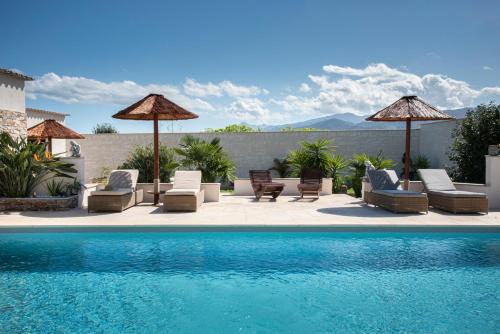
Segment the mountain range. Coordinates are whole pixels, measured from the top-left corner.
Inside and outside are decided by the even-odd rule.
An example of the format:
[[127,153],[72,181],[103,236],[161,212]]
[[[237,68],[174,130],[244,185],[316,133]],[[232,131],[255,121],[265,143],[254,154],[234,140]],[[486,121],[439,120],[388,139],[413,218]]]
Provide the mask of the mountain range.
[[[241,123],[243,124],[262,131],[280,131],[285,128],[291,128],[295,129],[306,128],[312,128],[320,130],[349,130],[372,129],[405,129],[405,122],[371,122],[364,119],[368,116],[361,116],[351,113],[339,113],[299,122],[277,125],[270,125],[264,124],[258,125],[254,125],[246,123]],[[444,112],[449,114],[458,119],[464,118],[466,113],[471,108],[460,108],[462,109],[447,110],[443,110]],[[414,127],[418,128],[422,122],[414,122]]]

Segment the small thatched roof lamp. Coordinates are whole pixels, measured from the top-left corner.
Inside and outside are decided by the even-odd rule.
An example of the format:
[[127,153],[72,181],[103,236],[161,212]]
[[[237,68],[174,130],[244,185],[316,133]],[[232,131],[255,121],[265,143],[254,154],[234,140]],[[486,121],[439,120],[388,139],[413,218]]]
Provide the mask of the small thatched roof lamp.
[[198,118],[198,115],[188,111],[167,99],[163,95],[155,94],[151,94],[112,116],[114,118],[120,119],[143,120],[150,120],[154,121],[154,188],[154,204],[158,204],[160,191],[159,186],[160,182],[159,177],[159,157],[158,128],[158,120],[181,120]]
[[52,119],[48,119],[28,129],[27,130],[27,136],[29,140],[48,140],[48,152],[52,154],[52,139],[84,139],[84,137],[78,133],[66,127],[60,123]]
[[404,189],[408,191],[409,185],[410,153],[411,131],[411,121],[447,120],[453,119],[453,117],[439,110],[433,106],[425,102],[416,96],[404,96],[392,104],[366,119],[368,121],[390,121],[388,122],[402,121],[406,121],[406,136],[405,155],[404,178]]

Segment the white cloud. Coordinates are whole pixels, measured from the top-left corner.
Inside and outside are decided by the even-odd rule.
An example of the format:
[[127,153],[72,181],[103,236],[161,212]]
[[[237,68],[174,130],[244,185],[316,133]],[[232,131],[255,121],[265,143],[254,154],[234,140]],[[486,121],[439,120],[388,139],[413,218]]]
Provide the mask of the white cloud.
[[208,102],[198,98],[191,98],[183,94],[177,87],[170,85],[163,85],[153,84],[141,85],[131,81],[110,82],[108,83],[83,77],[60,76],[54,73],[47,73],[35,81],[27,82],[26,89],[26,95],[30,99],[44,98],[66,103],[105,103],[123,105],[130,104],[143,97],[151,93],[156,93],[161,94],[175,102],[189,109],[200,110],[214,110],[214,107]]
[[309,79],[318,88],[318,93],[313,96],[304,96],[288,95],[280,100],[273,99],[271,102],[283,108],[284,110],[298,114],[327,114],[347,112],[363,115],[376,111],[388,105],[404,95],[414,94],[443,109],[465,107],[500,98],[500,87],[486,87],[479,89],[472,88],[467,82],[453,79],[440,74],[426,74],[422,76],[395,68],[390,67],[382,63],[371,64],[364,68],[343,67],[336,65],[323,65],[323,71],[327,74],[319,75],[309,75]]
[[200,83],[193,79],[187,78],[183,86],[184,91],[187,95],[201,97],[211,96],[220,97],[224,95],[231,97],[246,97],[255,96],[263,94],[268,94],[267,90],[260,88],[256,86],[245,86],[237,85],[227,80],[221,82],[217,84],[210,82],[204,84]]
[[292,90],[285,90],[268,95],[269,91],[255,86],[241,86],[228,81],[202,83],[188,77],[181,86],[165,84],[138,84],[132,81],[106,82],[83,77],[61,76],[54,73],[48,73],[34,81],[27,83],[26,94],[29,99],[44,98],[69,103],[88,103],[128,105],[150,93],[159,93],[191,110],[200,112],[210,111],[212,115],[227,119],[238,119],[261,123],[264,122],[293,121],[306,116],[311,118],[326,114],[349,112],[361,115],[370,114],[388,105],[404,95],[415,94],[432,104],[443,109],[466,107],[493,100],[500,101],[500,86],[475,88],[465,81],[454,79],[441,74],[430,74],[419,75],[400,68],[394,68],[382,63],[377,63],[360,68],[332,64],[323,66],[321,73],[309,74],[308,80]]
[[272,113],[269,109],[265,107],[266,103],[258,98],[239,98],[224,109],[226,113],[227,113],[229,117],[241,120],[249,121],[268,122],[272,120],[279,120],[284,119],[282,115],[278,113]]
[[305,93],[307,93],[311,91],[311,90],[310,86],[306,83],[302,83],[300,86],[299,91]]
[[486,66],[483,66],[483,70],[490,71],[494,70],[493,69],[492,67],[488,66],[484,65]]

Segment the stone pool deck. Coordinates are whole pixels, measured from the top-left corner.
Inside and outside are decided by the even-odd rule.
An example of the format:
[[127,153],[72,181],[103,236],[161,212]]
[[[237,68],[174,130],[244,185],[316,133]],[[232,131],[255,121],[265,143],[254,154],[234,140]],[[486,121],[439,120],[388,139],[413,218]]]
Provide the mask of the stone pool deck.
[[217,228],[237,229],[254,228],[305,228],[366,227],[370,228],[413,227],[417,228],[426,227],[489,228],[495,232],[500,232],[500,211],[494,211],[487,214],[453,214],[435,210],[431,210],[428,214],[396,214],[364,204],[361,200],[345,195],[335,195],[323,196],[319,199],[301,199],[286,196],[280,197],[275,201],[264,199],[257,203],[253,197],[224,195],[218,203],[204,203],[197,213],[164,213],[162,208],[144,204],[131,208],[121,213],[89,213],[85,210],[75,209],[69,211],[47,212],[0,212],[0,231],[7,231],[13,228],[42,228],[70,227],[74,228],[157,227],[162,229]]

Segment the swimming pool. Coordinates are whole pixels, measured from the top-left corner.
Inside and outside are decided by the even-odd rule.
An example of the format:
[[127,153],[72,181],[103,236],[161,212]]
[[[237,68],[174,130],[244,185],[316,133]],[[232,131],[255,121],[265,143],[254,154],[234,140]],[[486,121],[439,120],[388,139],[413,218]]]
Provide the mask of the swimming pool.
[[494,234],[339,233],[318,232],[314,233],[267,232],[227,233],[80,233],[0,234],[0,332],[65,333],[95,332],[118,333],[353,333],[365,332],[460,333],[500,333],[500,235]]

